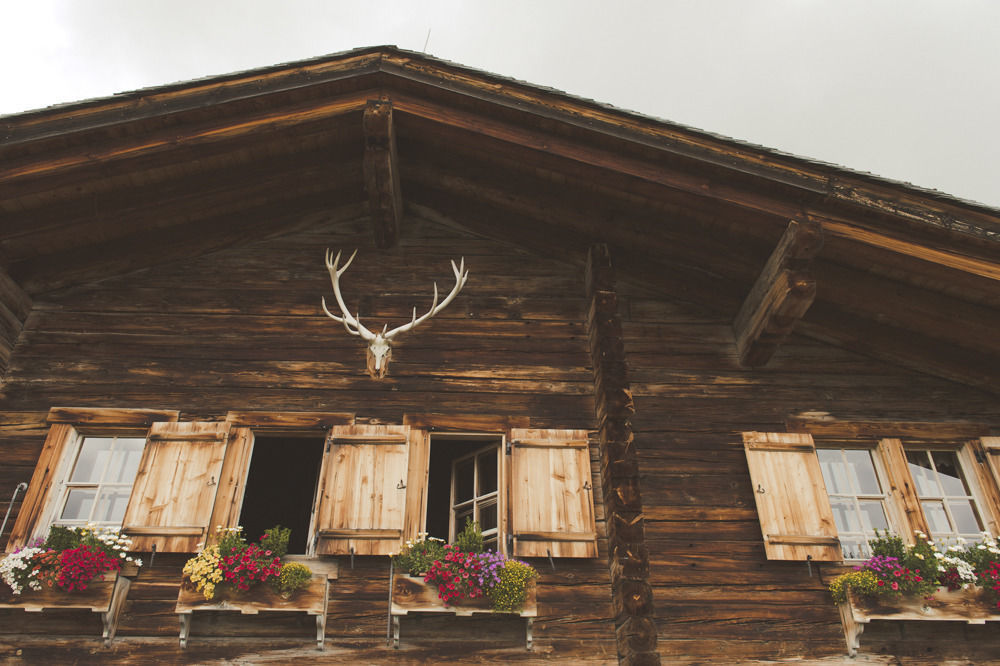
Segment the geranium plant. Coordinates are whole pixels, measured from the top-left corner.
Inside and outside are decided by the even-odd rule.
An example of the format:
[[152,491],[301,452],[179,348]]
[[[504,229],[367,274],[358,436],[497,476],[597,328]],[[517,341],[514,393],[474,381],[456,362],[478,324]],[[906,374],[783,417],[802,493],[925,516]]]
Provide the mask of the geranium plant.
[[44,542],[31,545],[18,549],[0,562],[0,577],[17,596],[26,589],[38,591],[49,588],[70,592],[86,590],[91,582],[106,572],[117,571],[126,563],[142,566],[141,560],[130,553],[132,541],[120,534],[118,529],[89,526],[74,528],[53,526]]
[[443,545],[442,556],[432,562],[424,578],[425,582],[437,586],[439,598],[447,605],[466,599],[488,598],[494,611],[501,612],[518,612],[525,604],[527,587],[538,575],[534,568],[524,562],[506,558],[503,554],[482,549],[482,536],[478,524],[469,522],[455,545]]
[[427,532],[423,532],[418,535],[418,540],[407,540],[399,554],[393,556],[393,564],[396,569],[404,571],[413,576],[423,575],[428,572],[433,562],[444,557],[444,541],[435,537],[429,537]]
[[312,573],[303,565],[304,573],[290,574],[283,586],[280,578],[283,569],[281,559],[286,554],[290,530],[279,525],[265,532],[257,543],[247,543],[241,528],[218,528],[216,544],[205,547],[194,557],[188,560],[182,571],[187,583],[209,600],[215,598],[220,591],[233,592],[249,592],[263,583],[268,583],[272,588],[290,593],[307,585]]
[[907,544],[897,535],[876,532],[876,538],[868,541],[873,555],[852,572],[841,575],[831,582],[830,589],[836,603],[845,602],[848,590],[862,597],[889,597],[912,596],[929,598],[940,586],[952,590],[978,586],[986,591],[992,601],[1000,605],[1000,543],[987,533],[983,533],[982,540],[971,544],[960,538],[943,552],[921,532],[917,531],[914,544]]

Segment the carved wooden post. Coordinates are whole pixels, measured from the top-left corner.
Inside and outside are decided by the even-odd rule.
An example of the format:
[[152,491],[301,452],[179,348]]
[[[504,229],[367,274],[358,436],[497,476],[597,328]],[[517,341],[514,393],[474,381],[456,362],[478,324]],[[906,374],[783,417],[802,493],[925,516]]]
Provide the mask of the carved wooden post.
[[595,403],[599,424],[602,481],[609,537],[609,563],[619,659],[622,664],[660,664],[660,658],[656,650],[657,636],[651,587],[648,580],[649,566],[644,531],[644,518],[639,483],[639,468],[630,421],[634,408],[625,359],[625,351],[614,281],[614,273],[607,245],[592,246],[589,254],[586,281],[590,305],[587,324],[595,379]]

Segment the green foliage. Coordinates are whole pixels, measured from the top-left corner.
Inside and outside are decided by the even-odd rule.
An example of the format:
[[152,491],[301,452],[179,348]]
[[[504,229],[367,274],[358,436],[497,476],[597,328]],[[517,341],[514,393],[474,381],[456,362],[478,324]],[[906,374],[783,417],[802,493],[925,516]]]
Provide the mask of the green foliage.
[[405,571],[410,575],[415,576],[424,574],[429,570],[433,562],[443,558],[445,553],[443,541],[432,537],[427,537],[426,533],[421,533],[421,539],[417,541],[407,541],[401,552],[393,557],[393,563],[395,568],[401,571]]
[[880,531],[875,529],[876,538],[868,541],[873,556],[893,557],[903,562],[906,556],[907,548],[901,537],[888,531]]
[[43,546],[43,548],[52,550],[61,551],[75,548],[81,545],[81,535],[77,529],[54,525],[51,527]]
[[260,540],[261,547],[266,551],[271,551],[273,555],[280,558],[286,556],[288,549],[288,543],[291,532],[291,528],[284,528],[279,524],[265,531]]
[[483,536],[479,523],[467,518],[463,531],[457,535],[453,545],[463,552],[474,553],[480,553],[484,551]]
[[499,581],[488,591],[493,610],[499,612],[519,612],[524,605],[526,600],[526,590],[529,583],[538,576],[537,571],[526,563],[516,560],[506,560],[499,572]]
[[220,556],[224,557],[232,554],[241,552],[247,547],[247,543],[242,533],[242,527],[236,527],[224,528],[220,527],[217,531],[217,543]]
[[282,566],[280,575],[277,580],[277,590],[285,595],[289,595],[308,586],[311,580],[312,573],[310,569],[303,564],[295,562],[289,562]]
[[850,589],[862,596],[874,596],[879,593],[878,578],[871,570],[863,569],[863,570],[848,572],[837,577],[830,583],[829,588],[835,603],[842,603],[847,601],[847,590]]

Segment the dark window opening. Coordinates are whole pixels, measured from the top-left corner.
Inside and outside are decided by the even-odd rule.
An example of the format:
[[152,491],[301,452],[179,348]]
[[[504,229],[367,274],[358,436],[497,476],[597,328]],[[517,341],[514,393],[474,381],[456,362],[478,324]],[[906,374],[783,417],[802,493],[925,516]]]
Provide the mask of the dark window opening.
[[498,523],[497,498],[498,481],[497,452],[500,445],[500,438],[432,438],[428,481],[426,530],[430,536],[449,541],[463,529],[467,517],[478,521],[485,534],[485,544],[488,549],[498,549]]
[[240,519],[248,542],[257,541],[264,531],[277,524],[291,529],[289,553],[304,554],[306,550],[311,513],[324,447],[324,438],[276,437],[255,437]]

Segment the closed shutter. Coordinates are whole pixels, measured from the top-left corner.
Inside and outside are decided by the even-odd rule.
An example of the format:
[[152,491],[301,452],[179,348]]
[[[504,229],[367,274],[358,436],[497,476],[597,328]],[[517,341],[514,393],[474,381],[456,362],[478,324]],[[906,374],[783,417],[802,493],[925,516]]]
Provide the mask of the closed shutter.
[[597,557],[596,529],[588,437],[586,430],[511,429],[510,522],[514,557]]
[[321,474],[319,496],[314,522],[317,554],[326,555],[338,554],[385,555],[398,553],[402,542],[408,485],[408,426],[335,426],[331,429]]
[[794,560],[839,561],[843,559],[832,511],[811,435],[803,434],[744,432],[743,436],[746,455],[767,557],[776,560]]
[[179,423],[153,423],[124,518],[124,531],[133,539],[135,551],[149,551],[155,545],[158,552],[195,552],[198,544],[205,541],[212,529],[211,518],[221,478],[222,465],[225,454],[229,424],[222,422],[183,422]]

